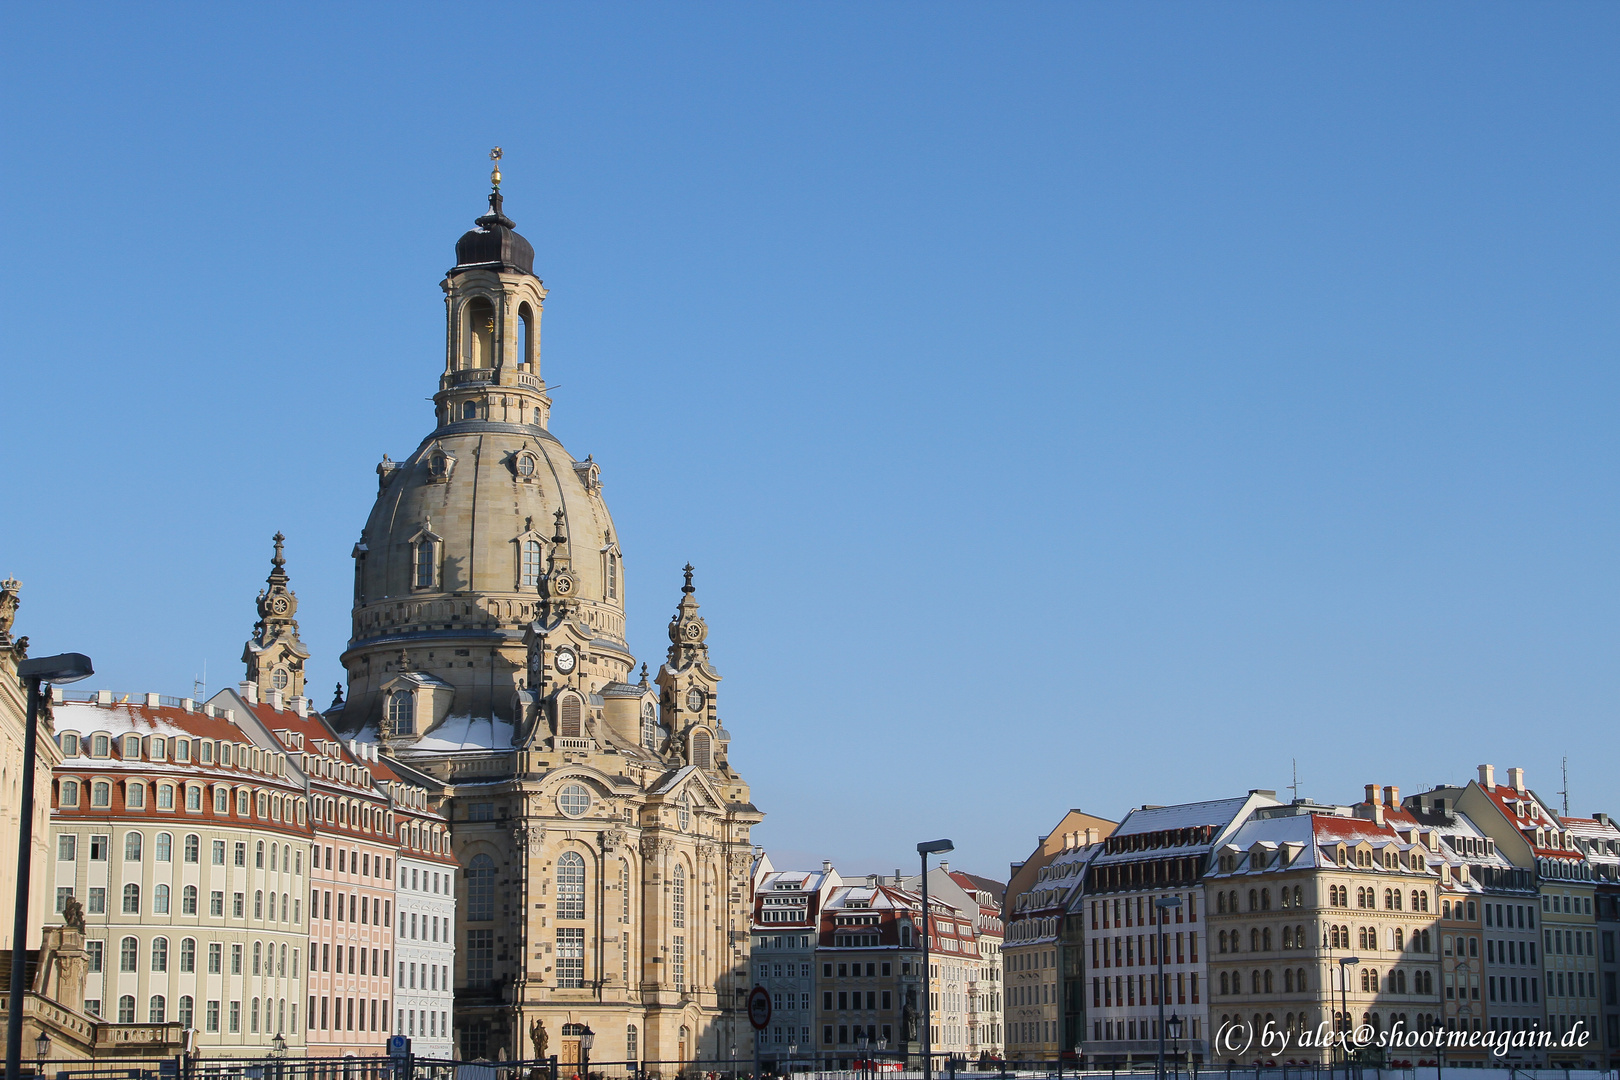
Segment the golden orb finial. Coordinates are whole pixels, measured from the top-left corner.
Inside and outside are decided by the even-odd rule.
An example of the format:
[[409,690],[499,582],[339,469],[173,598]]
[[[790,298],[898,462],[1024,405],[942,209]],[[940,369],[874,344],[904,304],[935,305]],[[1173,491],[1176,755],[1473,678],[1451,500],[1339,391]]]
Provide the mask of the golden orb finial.
[[497,146],[491,149],[489,153],[490,160],[496,163],[492,171],[491,178],[492,185],[498,189],[502,180],[499,166],[499,162],[504,154],[501,147]]

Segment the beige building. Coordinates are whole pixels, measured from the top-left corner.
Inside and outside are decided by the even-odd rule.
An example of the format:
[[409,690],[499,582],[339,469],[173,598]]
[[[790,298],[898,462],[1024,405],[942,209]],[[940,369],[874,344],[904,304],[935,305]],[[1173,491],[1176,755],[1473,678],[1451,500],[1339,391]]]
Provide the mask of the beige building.
[[454,1031],[460,1057],[530,1058],[543,1051],[573,1060],[585,1025],[595,1033],[594,1060],[682,1061],[752,1057],[751,1030],[744,1015],[750,918],[751,827],[762,819],[729,761],[718,703],[718,684],[688,567],[663,666],[636,681],[623,625],[628,578],[596,461],[573,459],[549,429],[551,403],[540,368],[539,330],[546,290],[533,271],[533,251],[502,212],[498,172],[489,212],[457,243],[457,263],[445,280],[446,337],[432,432],[404,460],[381,462],[377,500],[356,547],[352,637],[345,653],[349,699],[327,714],[340,731],[383,744],[387,755],[434,782],[433,809],[447,809],[458,876]]
[[[1427,1032],[1443,1024],[1439,954],[1439,890],[1449,882],[1451,867],[1439,853],[1439,836],[1402,813],[1397,802],[1388,809],[1369,786],[1369,801],[1349,809],[1300,802],[1261,808],[1216,851],[1216,865],[1204,882],[1208,896],[1209,1020],[1215,1039],[1214,1060],[1229,1063],[1326,1063],[1334,1059],[1329,1048],[1297,1041],[1325,1024],[1331,1030],[1365,1025],[1375,1031]],[[1255,1035],[1240,1051],[1219,1034],[1232,1025]],[[1263,1045],[1259,1034],[1269,1028],[1288,1035],[1290,1043]],[[1432,1064],[1433,1049],[1413,1052],[1413,1064]]]
[[[26,658],[28,638],[14,638],[11,631],[20,602],[21,582],[9,578],[0,582],[0,796],[0,865],[10,874],[17,865],[22,775],[27,711],[26,690],[17,675],[17,662]],[[48,706],[41,718],[34,777],[33,865],[30,887],[29,948],[37,948],[46,921],[51,890],[48,859],[51,775],[61,756],[49,736],[51,720]],[[0,949],[7,953],[14,947],[10,919],[0,931]]]
[[56,908],[64,918],[71,900],[83,907],[86,964],[82,1012],[115,1025],[135,1024],[196,1029],[196,1047],[207,1054],[264,1055],[278,1033],[294,1048],[304,1045],[303,1005],[308,925],[302,903],[308,880],[303,778],[288,756],[251,716],[152,694],[133,700],[103,691],[80,695],[55,692],[56,733],[61,752],[51,833]]

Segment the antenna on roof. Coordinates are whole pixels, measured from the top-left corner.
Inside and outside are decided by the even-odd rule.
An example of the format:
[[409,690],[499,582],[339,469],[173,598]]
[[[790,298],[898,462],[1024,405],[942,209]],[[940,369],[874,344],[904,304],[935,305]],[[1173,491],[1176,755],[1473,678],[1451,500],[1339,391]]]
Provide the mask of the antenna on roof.
[[206,695],[206,658],[205,660],[201,677],[194,676],[193,685],[193,699],[199,701],[203,700]]
[[1568,760],[1567,755],[1562,758],[1562,771],[1563,789],[1559,793],[1562,798],[1562,815],[1568,817],[1570,812],[1569,807],[1569,797],[1567,771],[1567,764]]
[[1293,781],[1289,787],[1293,795],[1293,801],[1297,802],[1299,797],[1297,771],[1297,759],[1291,759],[1292,769],[1292,777]]

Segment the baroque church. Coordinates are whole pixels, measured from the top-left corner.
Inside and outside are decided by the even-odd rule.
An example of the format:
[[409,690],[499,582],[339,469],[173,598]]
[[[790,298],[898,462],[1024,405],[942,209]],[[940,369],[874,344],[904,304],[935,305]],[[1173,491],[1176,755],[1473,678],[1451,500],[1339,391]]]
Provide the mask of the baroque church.
[[[372,743],[431,783],[450,824],[459,874],[454,1021],[460,1057],[521,1059],[553,1054],[576,1061],[585,1029],[594,1035],[593,1060],[687,1061],[752,1055],[746,1009],[751,827],[763,819],[731,764],[704,623],[687,566],[663,661],[650,676],[625,639],[626,563],[606,504],[597,462],[573,459],[549,429],[551,404],[540,363],[540,322],[547,291],[533,270],[534,250],[504,213],[497,167],[486,213],[456,244],[456,264],[445,277],[445,355],[431,431],[408,457],[379,463],[376,501],[355,547],[352,635],[342,658],[348,685],[324,716],[344,736]],[[301,697],[305,660],[284,578],[260,598],[261,622],[245,655],[250,679]]]

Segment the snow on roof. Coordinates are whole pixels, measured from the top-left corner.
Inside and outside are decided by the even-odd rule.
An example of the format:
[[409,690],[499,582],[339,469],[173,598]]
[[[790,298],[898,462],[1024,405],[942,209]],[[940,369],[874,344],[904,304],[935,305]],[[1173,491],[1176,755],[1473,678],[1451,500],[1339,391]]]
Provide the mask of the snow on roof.
[[443,752],[511,749],[514,726],[510,722],[490,717],[475,717],[468,715],[452,715],[410,744],[410,750]]
[[1133,809],[1114,831],[1114,837],[1203,825],[1223,827],[1229,824],[1248,802],[1249,796],[1157,807]]

